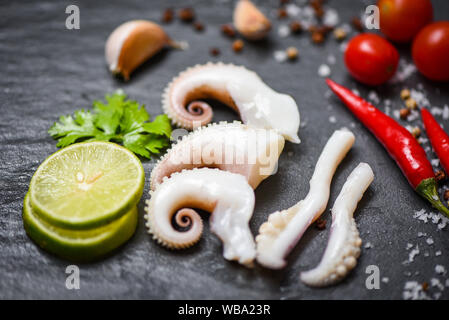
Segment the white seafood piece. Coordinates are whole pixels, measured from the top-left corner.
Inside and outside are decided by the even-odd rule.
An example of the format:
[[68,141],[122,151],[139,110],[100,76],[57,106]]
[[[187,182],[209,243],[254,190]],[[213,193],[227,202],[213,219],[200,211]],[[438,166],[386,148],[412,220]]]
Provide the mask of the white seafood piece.
[[361,199],[364,193],[374,179],[374,175],[370,166],[365,163],[360,163],[352,172],[347,179],[341,191],[334,204],[332,211],[332,224],[327,247],[321,261],[317,267],[313,269],[300,274],[300,279],[309,286],[320,287],[328,286],[336,283],[340,281],[356,266],[359,255],[362,242],[359,235],[353,215],[358,203]]
[[227,105],[238,112],[244,123],[259,128],[274,129],[288,140],[299,144],[298,132],[300,121],[300,117],[297,105],[291,96],[279,93],[268,87],[256,73],[241,66],[219,63],[208,63],[204,65],[197,65],[182,72],[172,80],[163,93],[162,104],[164,111],[174,124],[187,129],[191,129],[211,123],[213,113],[211,106],[200,99],[215,99]]
[[198,167],[213,167],[243,175],[254,189],[258,186],[260,182],[272,174],[276,167],[278,159],[283,149],[285,141],[283,137],[273,130],[259,129],[251,127],[236,121],[232,123],[222,122],[199,128],[188,135],[184,136],[181,141],[174,145],[156,165],[151,174],[150,187],[153,191],[163,178],[184,169],[192,169]]
[[264,266],[269,268],[276,269],[283,268],[286,264],[285,258],[294,247],[310,224],[311,224],[324,212],[329,198],[331,181],[337,167],[343,159],[352,146],[355,140],[353,133],[346,129],[342,129],[334,132],[328,141],[321,154],[316,165],[315,170],[311,179],[309,192],[305,199],[290,208],[286,210],[274,212],[268,217],[268,221],[262,224],[259,230],[259,234],[256,238],[257,246],[257,261]]
[[[216,169],[206,168],[186,170],[174,174],[169,178],[165,178],[162,184],[158,185],[155,191],[150,191],[151,197],[147,202],[145,219],[147,220],[146,225],[156,241],[166,247],[173,249],[180,249],[190,247],[198,241],[202,233],[203,226],[201,218],[195,210],[189,208],[197,208],[211,212],[210,223],[211,230],[222,240],[224,248],[223,256],[228,260],[235,260],[244,265],[251,266],[256,254],[254,240],[248,224],[254,209],[255,198],[253,190],[242,175]],[[175,230],[172,224],[173,215],[178,226],[188,230]]]

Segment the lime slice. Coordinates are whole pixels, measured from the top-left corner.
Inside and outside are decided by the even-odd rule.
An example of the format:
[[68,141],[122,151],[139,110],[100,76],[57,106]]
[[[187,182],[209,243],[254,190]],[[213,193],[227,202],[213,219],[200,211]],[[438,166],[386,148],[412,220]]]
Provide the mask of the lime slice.
[[132,236],[136,229],[138,214],[135,206],[127,213],[115,221],[109,224],[98,228],[86,230],[69,230],[56,227],[41,219],[33,210],[30,204],[30,197],[28,193],[24,200],[23,215],[24,226],[27,233],[40,247],[61,257],[73,261],[91,261],[101,257],[113,250],[125,242]]
[[104,225],[120,217],[136,205],[142,195],[144,184],[144,171],[140,161],[133,153],[125,148],[113,143],[96,141],[74,144],[58,151],[47,158],[39,167],[33,176],[30,185],[30,203],[35,213],[41,218],[53,225],[69,229],[88,229]]

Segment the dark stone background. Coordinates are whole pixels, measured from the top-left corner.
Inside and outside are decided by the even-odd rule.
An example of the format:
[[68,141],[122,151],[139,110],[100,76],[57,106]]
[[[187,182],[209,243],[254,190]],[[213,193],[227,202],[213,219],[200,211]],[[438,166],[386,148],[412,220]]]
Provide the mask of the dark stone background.
[[[422,208],[430,209],[426,202],[415,194],[393,161],[369,132],[357,123],[353,130],[357,138],[355,145],[339,168],[333,181],[329,206],[333,203],[348,174],[361,160],[370,163],[376,175],[375,181],[365,195],[356,213],[356,220],[364,243],[371,242],[372,248],[363,250],[357,266],[342,284],[324,289],[310,289],[299,281],[299,272],[314,267],[319,261],[326,245],[330,223],[324,232],[311,227],[290,256],[288,268],[281,271],[269,271],[258,267],[250,270],[222,258],[220,241],[206,228],[202,240],[190,250],[171,252],[157,245],[146,233],[143,216],[143,200],[147,198],[148,182],[139,208],[140,218],[137,232],[131,240],[113,255],[96,263],[81,265],[81,290],[65,289],[65,267],[71,263],[59,259],[39,249],[24,233],[21,216],[22,202],[32,175],[40,163],[57,149],[47,130],[58,116],[71,113],[76,109],[90,107],[91,102],[118,88],[123,88],[132,98],[145,104],[149,112],[154,115],[161,113],[161,92],[171,78],[188,66],[209,61],[221,61],[244,65],[255,71],[276,90],[290,94],[297,100],[305,127],[300,129],[301,145],[287,143],[280,160],[278,174],[265,181],[256,191],[257,205],[251,224],[254,234],[270,212],[291,206],[306,195],[315,163],[326,141],[335,129],[350,125],[355,119],[336,98],[324,96],[327,89],[323,79],[317,75],[318,66],[332,53],[338,60],[332,68],[332,78],[352,88],[357,88],[365,98],[370,90],[352,80],[345,71],[338,44],[332,37],[322,46],[311,45],[307,34],[282,38],[277,36],[277,28],[282,22],[274,17],[278,1],[257,1],[276,23],[268,41],[256,44],[247,44],[241,54],[234,54],[230,48],[231,42],[220,34],[219,26],[231,20],[233,1],[194,1],[0,1],[0,56],[2,75],[0,81],[0,298],[80,298],[247,299],[401,299],[405,281],[429,282],[434,277],[445,280],[434,271],[436,263],[449,267],[447,256],[449,252],[448,230],[439,231],[435,224],[423,222],[413,218],[413,213]],[[202,33],[195,32],[192,27],[177,21],[166,26],[166,30],[173,38],[190,42],[190,49],[186,51],[165,51],[149,61],[135,73],[128,84],[114,79],[106,68],[103,54],[106,37],[116,26],[128,20],[140,18],[159,21],[162,9],[169,6],[178,7],[193,6],[207,29]],[[433,84],[415,73],[405,84],[382,86],[376,89],[380,97],[393,99],[393,110],[401,107],[399,92],[403,86],[414,88],[421,82],[432,104],[441,107],[449,100],[448,84]],[[373,1],[333,0],[328,5],[337,9],[343,21],[348,21]],[[389,283],[381,283],[381,290],[365,289],[366,267],[373,264],[379,266],[382,277],[389,277]],[[81,30],[65,30],[65,7],[73,3],[81,8]],[[296,63],[278,63],[273,57],[273,51],[291,45],[298,47],[301,57]],[[449,19],[449,1],[434,1],[436,19]],[[421,252],[409,266],[401,263],[408,258],[407,243],[418,244]],[[238,118],[230,110],[218,107],[213,120],[230,120]],[[427,233],[435,242],[431,247],[424,242],[427,237],[418,238],[417,232]],[[155,161],[143,160],[143,165],[148,178]],[[218,58],[210,57],[209,50],[214,45],[223,51]],[[409,47],[401,46],[401,54],[410,61]],[[441,298],[449,298],[449,288],[445,289]],[[322,216],[329,220],[331,215],[328,209]],[[331,115],[336,117],[337,123],[328,122]],[[437,250],[442,250],[442,256],[434,256]],[[439,290],[430,287],[430,295]]]

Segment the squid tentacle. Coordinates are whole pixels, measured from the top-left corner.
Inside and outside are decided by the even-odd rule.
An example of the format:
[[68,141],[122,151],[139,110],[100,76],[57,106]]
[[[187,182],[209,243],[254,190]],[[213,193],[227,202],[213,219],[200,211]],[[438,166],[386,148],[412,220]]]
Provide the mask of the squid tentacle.
[[215,123],[199,128],[187,135],[183,136],[181,140],[173,145],[157,163],[151,172],[150,187],[153,191],[164,177],[183,170],[202,167],[210,167],[241,174],[246,177],[250,185],[255,189],[260,183],[274,172],[277,162],[285,143],[284,138],[273,130],[258,129],[245,125],[237,121],[231,123],[225,122]]
[[[165,178],[162,184],[158,185],[155,191],[150,191],[151,199],[147,201],[145,220],[146,218],[149,232],[158,243],[170,249],[182,249],[192,246],[200,239],[203,227],[200,216],[191,208],[197,208],[212,212],[210,219],[211,229],[223,242],[223,256],[229,260],[236,260],[247,266],[251,266],[256,254],[255,243],[249,227],[249,221],[253,213],[255,200],[254,192],[243,176],[218,169],[201,168],[190,170],[184,170],[174,174],[169,178]],[[182,227],[189,227],[189,230],[176,230],[171,223],[175,211],[175,222]]]
[[331,232],[326,249],[321,261],[317,267],[311,270],[301,273],[300,278],[303,282],[309,286],[320,287],[331,285],[340,281],[356,266],[362,244],[353,215],[358,203],[374,178],[373,172],[370,166],[365,163],[360,163],[352,172],[347,179],[340,193],[335,202],[332,212],[332,221]]
[[259,230],[259,234],[256,238],[257,246],[257,261],[264,266],[269,268],[276,269],[283,268],[286,264],[285,258],[300,239],[307,228],[324,212],[329,198],[331,181],[338,165],[343,159],[354,143],[355,138],[352,132],[346,129],[335,131],[326,144],[318,160],[312,177],[310,181],[310,189],[308,194],[305,199],[288,209],[271,214],[266,222],[262,224]]
[[201,99],[216,99],[238,112],[244,123],[260,128],[274,129],[284,136],[288,140],[296,143],[300,142],[297,133],[299,128],[300,118],[298,108],[293,98],[289,95],[278,93],[265,84],[256,73],[241,66],[236,66],[232,64],[210,63],[203,65],[195,65],[178,74],[166,87],[162,96],[162,108],[175,125],[191,130],[207,124],[212,120],[213,112],[211,106]]

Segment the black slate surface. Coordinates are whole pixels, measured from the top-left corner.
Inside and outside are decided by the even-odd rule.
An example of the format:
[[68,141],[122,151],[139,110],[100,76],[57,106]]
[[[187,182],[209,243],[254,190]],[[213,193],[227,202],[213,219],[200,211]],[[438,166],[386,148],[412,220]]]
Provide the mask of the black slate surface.
[[[435,273],[435,266],[439,264],[449,268],[448,257],[449,252],[448,229],[440,230],[431,222],[425,223],[413,217],[414,211],[431,208],[413,192],[397,167],[381,146],[333,96],[327,96],[324,80],[317,75],[318,66],[331,54],[336,56],[336,64],[331,66],[333,79],[359,91],[366,98],[370,89],[355,82],[346,73],[337,41],[330,39],[322,46],[312,46],[307,35],[278,38],[277,27],[288,22],[275,19],[276,1],[258,1],[259,6],[272,17],[275,25],[268,42],[247,44],[241,54],[232,53],[229,40],[220,35],[219,26],[231,20],[233,1],[193,1],[0,1],[0,57],[2,74],[0,85],[0,298],[74,299],[78,298],[247,299],[401,299],[406,281],[431,282],[432,277],[444,282],[448,276]],[[361,160],[370,163],[377,177],[356,211],[356,220],[364,243],[370,243],[372,248],[363,248],[357,267],[340,285],[324,289],[311,289],[299,282],[299,272],[314,267],[319,261],[326,245],[330,223],[324,232],[311,227],[290,256],[288,268],[281,271],[269,271],[258,267],[250,270],[222,259],[220,241],[206,228],[201,241],[191,249],[173,253],[159,246],[147,235],[143,218],[143,200],[147,198],[148,182],[139,209],[139,225],[133,238],[115,254],[99,262],[80,265],[80,290],[67,290],[65,268],[72,263],[57,258],[39,249],[25,234],[21,218],[22,202],[32,175],[40,163],[58,148],[46,131],[59,115],[70,114],[76,109],[89,107],[91,102],[118,88],[123,88],[130,97],[144,103],[151,114],[161,114],[160,94],[172,77],[187,67],[209,61],[221,61],[244,65],[254,70],[273,88],[292,95],[298,102],[304,127],[300,129],[301,145],[287,143],[280,160],[278,173],[262,183],[256,191],[256,207],[251,226],[254,234],[270,212],[291,206],[306,195],[315,162],[328,138],[334,130],[344,126],[351,127],[357,138],[355,145],[336,173],[331,190],[330,206],[350,172]],[[103,53],[106,37],[116,26],[130,19],[160,20],[162,8],[169,7],[193,6],[207,30],[199,33],[177,21],[164,27],[174,39],[189,41],[190,49],[185,51],[166,51],[156,56],[136,72],[128,84],[111,77],[105,65]],[[403,84],[385,85],[375,89],[381,98],[390,98],[393,103],[392,110],[401,108],[399,92],[403,86],[414,88],[422,86],[432,105],[441,107],[449,102],[448,85],[431,83],[416,73]],[[334,1],[328,4],[337,9],[342,21],[348,21],[372,1]],[[381,277],[388,277],[389,282],[381,282],[379,291],[365,288],[366,268],[370,265],[378,265]],[[65,7],[73,3],[79,6],[81,13],[81,30],[65,29]],[[295,63],[278,63],[273,57],[273,52],[291,45],[298,47],[301,58]],[[449,19],[449,2],[434,1],[436,19]],[[215,108],[214,121],[237,119],[236,115],[225,108]],[[407,242],[419,247],[420,253],[410,265],[402,264],[408,259]],[[449,287],[442,291],[431,285],[428,296],[441,291],[441,298],[449,298]],[[219,47],[222,53],[217,59],[209,55],[209,47]],[[155,161],[144,160],[143,165],[148,178]],[[401,46],[401,54],[409,62],[410,56],[408,46]],[[329,220],[331,215],[328,209],[322,217]],[[329,122],[329,116],[336,116],[336,123]],[[430,236],[434,242],[431,246],[425,242]],[[426,237],[418,237],[418,232],[427,233]],[[439,119],[449,128],[449,122]]]

